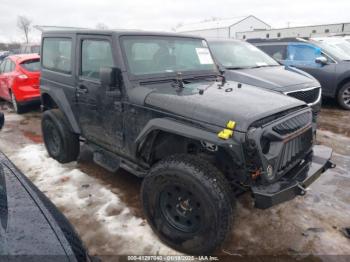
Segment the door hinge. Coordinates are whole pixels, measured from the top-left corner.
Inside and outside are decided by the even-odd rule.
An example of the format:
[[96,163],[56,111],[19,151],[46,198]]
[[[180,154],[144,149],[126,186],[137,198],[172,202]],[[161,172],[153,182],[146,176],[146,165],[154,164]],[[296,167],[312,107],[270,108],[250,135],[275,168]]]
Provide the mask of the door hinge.
[[123,106],[122,102],[118,101],[116,102],[114,102],[114,109],[118,112],[123,112]]

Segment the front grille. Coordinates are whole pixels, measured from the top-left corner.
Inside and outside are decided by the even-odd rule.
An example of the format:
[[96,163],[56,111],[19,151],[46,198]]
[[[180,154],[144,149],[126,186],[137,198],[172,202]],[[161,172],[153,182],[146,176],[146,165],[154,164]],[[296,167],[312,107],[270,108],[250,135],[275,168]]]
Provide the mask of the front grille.
[[273,130],[277,133],[281,135],[285,135],[293,133],[311,123],[312,119],[312,113],[309,111],[302,114],[298,115],[283,122],[273,127]]
[[294,92],[287,93],[287,95],[303,101],[309,104],[315,103],[319,97],[319,96],[321,89],[322,88],[313,88],[315,89],[302,90]]
[[281,153],[278,164],[278,172],[289,168],[290,165],[293,165],[296,160],[300,160],[310,149],[312,146],[313,140],[312,129],[310,128],[305,132],[298,136],[291,139],[286,142],[285,143],[281,152]]

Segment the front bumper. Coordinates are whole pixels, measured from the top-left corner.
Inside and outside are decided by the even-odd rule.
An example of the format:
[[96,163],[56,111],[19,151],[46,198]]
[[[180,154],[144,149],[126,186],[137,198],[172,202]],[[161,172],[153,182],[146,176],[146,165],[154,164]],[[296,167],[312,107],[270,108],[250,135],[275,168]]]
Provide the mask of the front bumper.
[[295,170],[292,170],[294,174],[287,174],[287,176],[272,184],[268,185],[253,186],[252,189],[253,196],[255,200],[255,207],[258,208],[265,209],[277,204],[287,201],[298,195],[304,195],[306,192],[306,188],[324,173],[328,169],[336,166],[330,161],[332,154],[332,149],[324,146],[316,145],[313,149],[312,161],[301,166]]

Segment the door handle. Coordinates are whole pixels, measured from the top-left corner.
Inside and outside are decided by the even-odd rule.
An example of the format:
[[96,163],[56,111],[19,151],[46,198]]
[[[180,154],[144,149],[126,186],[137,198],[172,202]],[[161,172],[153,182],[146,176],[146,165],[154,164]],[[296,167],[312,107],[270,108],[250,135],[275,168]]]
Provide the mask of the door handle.
[[88,93],[88,88],[84,85],[78,85],[77,92],[81,94],[85,94]]

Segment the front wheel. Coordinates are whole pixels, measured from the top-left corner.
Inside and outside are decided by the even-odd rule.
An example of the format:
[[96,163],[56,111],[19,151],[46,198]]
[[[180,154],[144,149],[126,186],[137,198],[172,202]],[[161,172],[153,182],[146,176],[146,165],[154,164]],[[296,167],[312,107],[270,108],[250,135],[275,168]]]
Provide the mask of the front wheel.
[[144,211],[148,221],[154,231],[162,241],[177,250],[190,254],[207,254],[213,252],[216,248],[220,246],[230,231],[234,209],[234,197],[228,182],[224,176],[213,166],[204,160],[194,156],[188,155],[175,155],[160,161],[154,166],[144,180],[142,186],[141,195]]
[[350,83],[347,83],[339,90],[338,95],[338,102],[341,107],[347,110],[350,110]]

